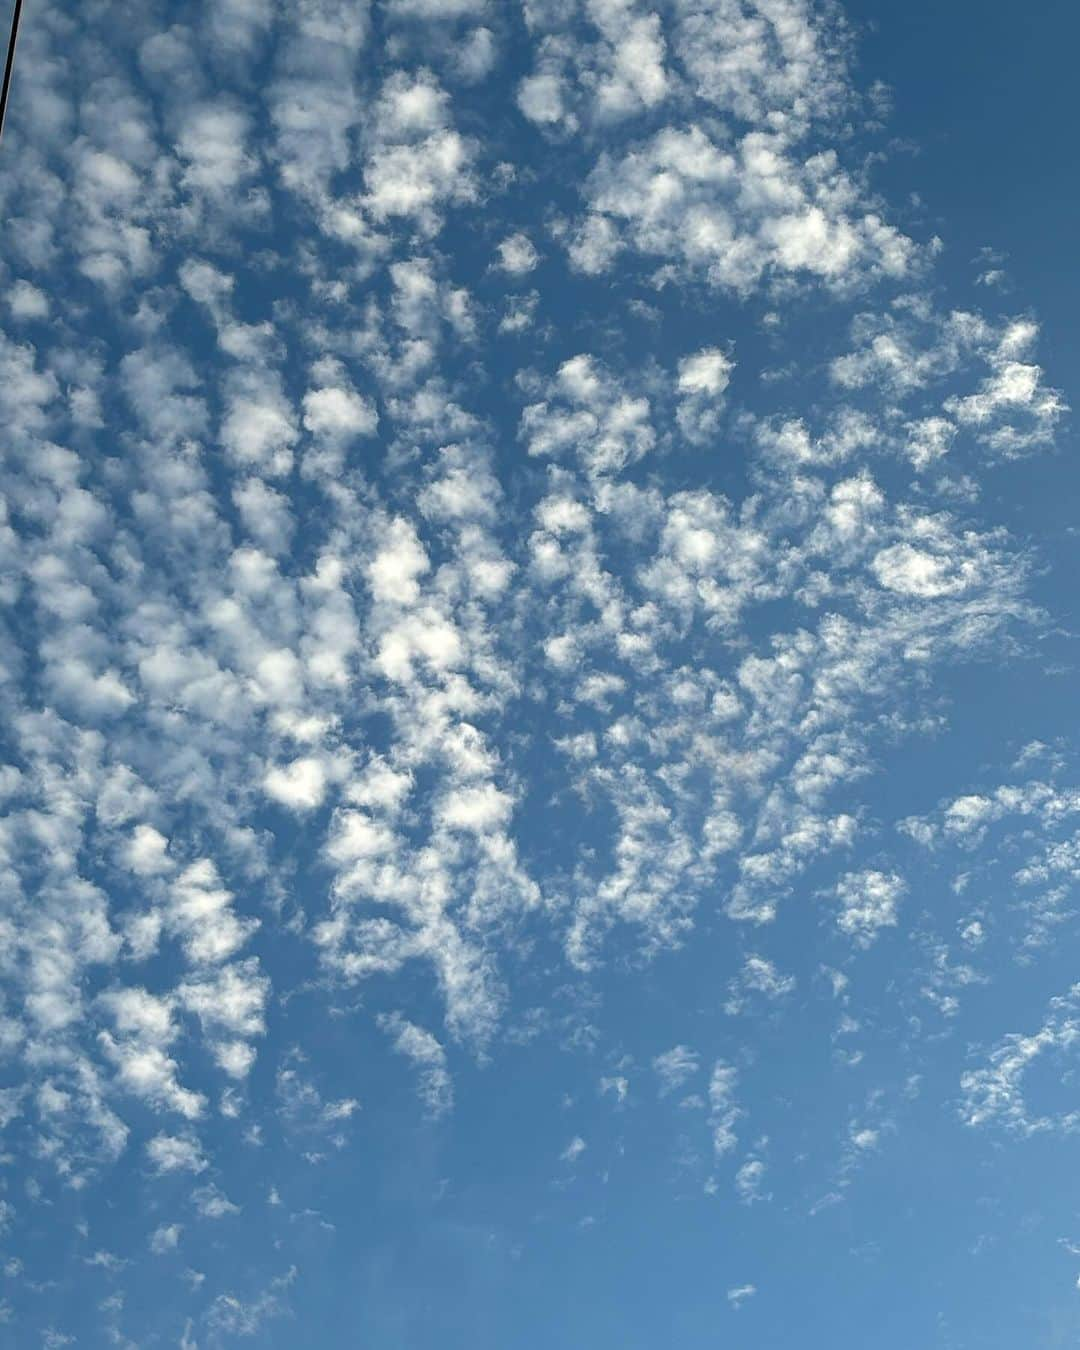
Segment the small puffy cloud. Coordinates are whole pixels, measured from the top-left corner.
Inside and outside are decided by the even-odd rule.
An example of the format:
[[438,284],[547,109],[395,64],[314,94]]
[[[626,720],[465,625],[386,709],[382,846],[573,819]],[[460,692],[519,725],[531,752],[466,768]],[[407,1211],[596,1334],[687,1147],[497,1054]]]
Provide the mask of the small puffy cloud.
[[495,66],[498,54],[495,36],[489,27],[479,26],[472,30],[455,47],[453,57],[453,66],[459,78],[468,83],[476,83],[486,78]]
[[449,125],[449,97],[428,72],[422,71],[412,75],[399,71],[388,78],[373,111],[372,147],[363,172],[367,190],[364,203],[374,220],[381,222],[410,217],[425,233],[434,234],[442,224],[441,210],[447,206],[474,200],[478,192],[473,171],[474,145]]
[[474,787],[461,788],[451,792],[440,806],[438,814],[440,822],[448,828],[474,831],[481,834],[501,827],[506,824],[512,812],[513,802],[511,796],[489,783]]
[[182,1230],[182,1225],[175,1223],[159,1226],[151,1235],[149,1242],[151,1252],[156,1255],[163,1255],[177,1248]]
[[184,289],[195,302],[206,306],[217,313],[224,315],[224,305],[232,294],[235,283],[235,278],[202,259],[188,258],[178,268],[178,277]]
[[869,869],[845,874],[837,883],[834,894],[840,905],[836,921],[839,928],[854,939],[859,947],[869,947],[883,929],[897,925],[899,904],[906,890],[906,885],[900,875]]
[[693,355],[679,360],[677,386],[680,393],[686,395],[704,395],[715,397],[723,393],[727,387],[734,364],[725,352],[718,348],[705,348]]
[[908,423],[905,428],[906,434],[904,452],[917,471],[922,471],[935,464],[948,454],[956,435],[956,428],[952,422],[940,416],[931,416]]
[[173,1018],[174,1002],[172,998],[156,996],[141,988],[128,987],[103,993],[98,1001],[110,1012],[119,1033],[146,1042],[164,1045],[174,1039],[177,1031]]
[[652,1066],[660,1080],[660,1092],[662,1096],[676,1090],[699,1070],[700,1057],[697,1052],[684,1045],[676,1045],[669,1050],[658,1055],[653,1059]]
[[404,605],[415,603],[419,596],[418,578],[429,570],[430,562],[413,525],[400,516],[389,523],[377,552],[368,567],[368,575],[374,599]]
[[744,1302],[756,1295],[757,1289],[752,1283],[728,1289],[726,1297],[728,1301],[735,1310],[739,1309]]
[[617,1104],[621,1105],[626,1102],[629,1091],[629,1080],[623,1075],[602,1076],[599,1083],[599,1091],[602,1096],[610,1094],[614,1096]]
[[257,469],[272,476],[279,476],[288,472],[292,464],[292,448],[299,436],[292,407],[282,392],[277,378],[265,371],[234,371],[226,381],[226,412],[220,428],[220,440],[227,452],[241,467]]
[[536,29],[548,26],[553,29],[537,43],[532,71],[517,87],[517,105],[526,118],[541,127],[572,134],[584,120],[598,126],[624,121],[662,106],[672,89],[672,79],[667,67],[667,49],[660,18],[636,0],[585,0],[584,11],[590,27],[580,32],[565,26],[570,12],[565,6],[530,3],[526,7],[527,22]]
[[568,87],[561,73],[556,70],[542,70],[523,79],[518,87],[517,102],[519,109],[528,120],[542,126],[557,126],[564,123],[572,127],[577,123],[567,105]]
[[417,1069],[420,1095],[431,1115],[440,1116],[450,1110],[453,1104],[453,1089],[444,1048],[431,1033],[406,1019],[399,1013],[379,1015],[378,1022],[380,1028],[391,1038],[395,1051],[409,1059]]
[[526,275],[538,265],[539,255],[531,240],[521,231],[508,236],[499,243],[497,250],[498,260],[496,265],[501,270],[513,276]]
[[210,860],[202,859],[188,866],[171,884],[167,923],[182,938],[189,960],[196,964],[213,964],[227,959],[241,947],[258,925],[258,920],[238,917],[232,909],[233,894],[223,887],[216,869]]
[[758,1158],[748,1160],[740,1166],[735,1178],[735,1191],[741,1203],[749,1205],[762,1199],[761,1189],[766,1171],[765,1163]]
[[336,439],[347,439],[374,434],[378,426],[378,414],[372,402],[346,387],[330,386],[310,390],[303,398],[303,425],[310,433]]
[[181,177],[183,187],[215,197],[222,197],[236,190],[239,185],[254,174],[258,165],[246,147],[250,129],[249,117],[240,109],[223,101],[217,103],[196,105],[188,111],[177,141],[177,151],[186,164]]
[[962,836],[972,833],[977,830],[988,820],[996,816],[999,811],[998,805],[990,798],[980,794],[967,794],[953,800],[945,809],[943,821],[944,828],[951,834]]
[[725,391],[729,384],[734,363],[725,351],[717,347],[708,347],[681,360],[678,365],[676,385],[679,400],[676,411],[677,422],[687,439],[696,444],[702,443],[717,431]]
[[957,558],[944,552],[932,552],[908,542],[901,542],[882,550],[872,560],[871,569],[881,586],[888,590],[920,599],[933,599],[958,594],[970,588],[979,578],[978,562],[969,558]]
[[336,813],[326,847],[326,854],[334,862],[340,865],[364,862],[393,851],[396,845],[396,836],[382,821],[376,820],[363,811],[345,810]]
[[46,319],[50,313],[48,297],[40,289],[24,279],[19,279],[9,287],[6,298],[12,317],[19,320]]
[[481,14],[488,8],[488,0],[387,0],[386,7],[389,13],[399,17],[442,20],[451,20]]
[[137,875],[147,877],[166,874],[176,866],[167,854],[168,841],[155,827],[145,824],[139,824],[135,829],[131,837],[122,850],[122,858],[127,867]]
[[301,812],[313,810],[322,804],[326,790],[326,775],[322,764],[317,758],[303,757],[283,766],[276,766],[270,769],[265,776],[263,782],[267,795],[290,810]]
[[157,1109],[174,1111],[188,1119],[199,1118],[205,1107],[205,1099],[200,1093],[183,1088],[178,1079],[179,1066],[160,1046],[136,1039],[115,1040],[105,1031],[98,1036],[102,1049],[115,1066],[117,1083],[123,1090],[146,1101]]
[[678,0],[673,7],[675,15],[674,47],[699,97],[750,126],[764,124],[786,128],[793,137],[812,124],[844,110],[850,98],[846,62],[847,49],[831,11],[796,0],[770,0],[769,4],[747,3],[742,0]]
[[586,1151],[587,1147],[586,1141],[580,1136],[574,1136],[570,1141],[560,1155],[560,1160],[570,1164],[576,1163],[581,1156]]
[[204,1171],[207,1165],[198,1140],[192,1135],[171,1136],[164,1134],[158,1134],[148,1141],[146,1148],[147,1155],[151,1163],[159,1174],[182,1171],[197,1173]]
[[192,1194],[192,1201],[200,1217],[211,1219],[219,1219],[240,1212],[240,1207],[229,1200],[213,1183],[197,1188]]
[[631,392],[593,356],[583,353],[564,362],[546,388],[544,400],[527,405],[521,417],[520,434],[531,456],[559,458],[569,454],[577,458],[592,477],[614,475],[649,452],[656,442],[648,397]]
[[618,120],[655,107],[664,102],[669,92],[670,80],[665,64],[666,48],[659,15],[641,11],[632,0],[588,0],[587,7],[590,18],[605,39],[597,52],[596,71],[592,82],[595,113],[599,120]]
[[272,488],[260,478],[252,476],[234,487],[232,495],[245,527],[263,549],[272,554],[279,554],[288,549],[295,529],[295,522],[288,497]]
[[724,1009],[731,1014],[739,1013],[744,1008],[748,994],[757,993],[770,1000],[774,1001],[784,998],[792,993],[796,985],[795,977],[782,974],[772,962],[766,958],[753,954],[747,957],[741,970],[729,985],[730,994]]
[[975,394],[949,397],[943,405],[945,411],[961,425],[972,429],[987,446],[1008,456],[1017,455],[1052,442],[1055,428],[1068,409],[1062,394],[1044,383],[1042,367],[1025,358],[1038,336],[1038,326],[1029,320],[1013,320],[1000,335],[996,347],[986,355],[991,372]]
[[733,1066],[719,1059],[713,1066],[708,1089],[709,1118],[713,1139],[714,1152],[719,1157],[731,1151],[738,1144],[734,1127],[742,1112],[735,1102],[734,1094],[738,1079],[738,1071]]
[[247,1076],[257,1056],[247,1039],[263,1035],[265,1029],[264,1012],[270,989],[270,982],[261,972],[257,958],[253,957],[212,971],[198,978],[184,982],[177,990],[178,1000],[184,1008],[198,1016],[205,1032],[211,1039],[211,1049],[220,1068],[232,1078],[241,1079]]

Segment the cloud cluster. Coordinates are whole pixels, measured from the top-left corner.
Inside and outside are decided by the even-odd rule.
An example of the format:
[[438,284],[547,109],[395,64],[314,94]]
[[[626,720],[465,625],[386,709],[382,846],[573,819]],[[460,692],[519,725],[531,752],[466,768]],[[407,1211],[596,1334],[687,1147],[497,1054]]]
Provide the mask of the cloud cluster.
[[[844,120],[866,106],[851,83],[844,25],[807,0],[528,0],[510,17],[489,0],[224,2],[167,19],[161,8],[44,10],[28,32],[19,101],[5,136],[0,353],[0,938],[0,1124],[29,1181],[0,1219],[121,1168],[153,1197],[138,1248],[164,1270],[214,1225],[253,1223],[253,1174],[293,1225],[308,1221],[274,1171],[234,1160],[288,1154],[313,1169],[344,1147],[371,1078],[403,1069],[434,1123],[466,1095],[464,1065],[546,1032],[595,1051],[603,972],[628,980],[681,947],[709,954],[711,999],[730,1042],[708,1043],[684,1022],[605,1059],[600,1094],[628,1115],[636,1097],[699,1124],[730,1198],[765,1205],[784,1169],[753,1117],[759,1080],[751,1031],[824,1005],[833,1065],[855,1076],[866,1039],[851,987],[901,933],[897,1004],[917,1040],[925,1017],[956,1018],[1008,922],[981,895],[1005,862],[1018,898],[1011,954],[1033,962],[1069,910],[1080,872],[1079,796],[1044,746],[1011,781],[923,790],[896,823],[878,791],[897,754],[947,730],[949,676],[1048,627],[1032,596],[1033,555],[978,497],[976,477],[1052,444],[1067,407],[1034,357],[1038,328],[1028,316],[942,306],[928,280],[936,246],[909,238],[877,198]],[[963,1120],[1028,1132],[1074,1127],[1070,1111],[1030,1108],[1023,1081],[1033,1061],[1069,1052],[1076,1034],[1072,994],[1030,1035],[999,1037],[960,1080]],[[292,1277],[207,1287],[186,1267],[201,1311],[181,1339],[252,1335],[287,1310]],[[890,1133],[887,1108],[871,1092],[843,1114],[835,1195]],[[938,859],[958,900],[944,919],[914,878]],[[605,1147],[584,1125],[562,1155],[570,1164]],[[368,1056],[327,1047],[348,1016]]]

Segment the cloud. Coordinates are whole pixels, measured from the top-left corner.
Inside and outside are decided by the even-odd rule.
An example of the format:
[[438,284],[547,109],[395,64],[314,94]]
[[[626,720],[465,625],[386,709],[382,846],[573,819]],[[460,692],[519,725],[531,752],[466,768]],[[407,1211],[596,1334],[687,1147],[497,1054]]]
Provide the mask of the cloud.
[[579,1136],[575,1136],[569,1142],[560,1155],[560,1160],[569,1164],[575,1164],[587,1148],[586,1141]]
[[563,363],[548,386],[545,400],[527,405],[522,415],[520,434],[531,456],[556,456],[566,453],[576,456],[591,475],[614,474],[646,454],[655,444],[655,433],[650,423],[649,399],[628,392],[591,356],[583,353]]
[[1024,1096],[1024,1079],[1045,1056],[1059,1061],[1080,1040],[1080,1028],[1075,1017],[1080,988],[1074,986],[1064,995],[1052,998],[1049,1012],[1040,1029],[1029,1034],[1011,1033],[1003,1037],[987,1054],[984,1067],[968,1070],[961,1074],[959,1111],[962,1120],[969,1127],[999,1127],[1024,1135],[1032,1135],[1049,1131],[1071,1132],[1080,1126],[1080,1114],[1063,1102],[1059,1111],[1034,1110]]
[[746,959],[740,972],[729,984],[729,998],[725,1005],[725,1011],[734,1014],[741,1012],[747,1004],[747,995],[756,993],[771,1001],[781,1000],[791,994],[796,986],[796,978],[781,973],[771,961],[758,955],[750,955]]
[[311,390],[305,395],[303,402],[303,426],[314,434],[336,439],[348,439],[354,437],[372,435],[378,426],[378,415],[371,403],[347,388],[330,386]]
[[214,1184],[210,1183],[195,1190],[192,1194],[192,1201],[200,1217],[210,1219],[220,1219],[240,1212],[240,1207],[231,1202]]
[[241,466],[258,469],[272,476],[279,476],[288,472],[292,465],[292,448],[299,436],[294,412],[282,393],[278,381],[266,372],[237,371],[227,379],[227,410],[220,429],[221,444]]
[[298,812],[310,811],[321,805],[326,792],[326,773],[320,761],[311,757],[302,757],[282,766],[275,766],[268,771],[263,782],[268,795],[283,806]]
[[[199,1142],[193,1135],[172,1136],[159,1133],[147,1143],[146,1150],[149,1160],[159,1174],[180,1171],[199,1173],[206,1169],[207,1163],[202,1154]],[[174,1240],[168,1245],[176,1245]]]
[[721,1060],[714,1063],[708,1087],[709,1122],[711,1127],[714,1152],[719,1158],[731,1151],[738,1144],[734,1128],[737,1121],[743,1113],[734,1101],[734,1093],[738,1078],[737,1069]]
[[413,77],[402,71],[388,77],[375,107],[370,150],[363,173],[367,190],[362,203],[377,223],[412,218],[425,233],[435,234],[441,226],[441,208],[474,200],[478,191],[473,171],[475,152],[472,142],[458,133],[449,123],[449,98],[430,73],[422,70]]
[[630,252],[669,270],[668,275],[703,279],[711,286],[746,295],[768,280],[787,275],[839,287],[857,285],[875,276],[903,277],[914,265],[913,243],[867,206],[859,206],[857,189],[830,152],[800,162],[783,138],[753,131],[733,147],[713,140],[704,126],[668,127],[618,157],[602,155],[585,184],[588,213],[575,224],[567,249],[573,267],[589,275],[608,273],[619,257],[625,266]]
[[[400,1056],[437,1131],[462,1093],[509,1090],[521,1042],[564,1046],[558,1084],[584,1113],[543,1155],[601,1153],[607,1097],[629,1148],[635,1111],[671,1112],[629,1092],[642,1070],[677,1111],[676,1174],[703,1168],[689,1130],[705,1128],[716,1175],[748,1207],[788,1187],[790,1159],[774,1115],[807,1105],[781,1056],[759,1074],[773,1032],[843,1072],[803,1112],[806,1184],[835,1199],[904,1116],[870,1086],[856,1105],[840,1099],[898,1028],[927,1062],[927,1082],[957,1083],[961,1122],[1018,1136],[1071,1132],[1074,1112],[1035,1081],[1044,1066],[1067,1071],[1075,1037],[1073,992],[1016,1034],[993,1020],[1074,912],[1080,845],[1067,739],[987,778],[962,731],[989,688],[981,662],[1027,657],[1008,712],[1027,741],[1026,699],[1040,699],[1059,605],[1038,501],[1017,538],[1001,463],[1054,445],[1068,412],[1032,317],[980,283],[980,310],[957,306],[951,258],[923,234],[915,201],[889,206],[871,186],[883,95],[855,88],[852,41],[836,11],[799,0],[527,0],[518,23],[489,1],[224,0],[175,23],[91,7],[35,25],[4,185],[0,504],[0,997],[4,1147],[27,1192],[0,1216],[12,1229],[108,1186],[120,1236],[82,1275],[113,1280],[108,1304],[78,1285],[79,1325],[123,1343],[268,1335],[292,1276],[269,1282],[242,1241],[218,1253],[212,1290],[151,1328],[119,1262],[178,1250],[193,1217],[262,1214],[275,1251],[340,1218],[334,1180],[360,1107],[378,1135],[380,1063]],[[876,1009],[873,960],[824,981],[812,943],[836,938],[859,953],[892,929],[889,1007]],[[355,1083],[331,1051],[336,1028],[358,1008],[375,1026]],[[121,1223],[133,1176],[154,1200],[146,1226]],[[720,955],[701,1000],[680,974],[707,949]],[[597,995],[615,980],[641,1009],[629,1023]],[[803,933],[802,898],[825,901],[826,931]],[[322,1214],[309,1213],[304,1178],[322,1168]],[[696,1012],[730,1011],[714,1044]],[[452,1054],[490,1065],[482,1076],[450,1069]],[[950,897],[946,910],[910,899],[928,886]],[[48,1287],[45,1247],[24,1276]],[[889,846],[888,802],[907,812]],[[1007,877],[1012,906],[988,903]]]
[[884,929],[897,926],[899,903],[907,888],[900,875],[869,869],[858,873],[846,873],[836,884],[835,895],[841,907],[836,922],[841,931],[853,938],[857,945],[864,948],[870,946]]
[[750,1205],[764,1198],[761,1193],[761,1188],[767,1168],[764,1161],[753,1157],[741,1165],[736,1174],[735,1181],[735,1191],[741,1203]]
[[517,232],[508,236],[500,242],[497,248],[498,259],[497,266],[505,272],[513,276],[521,276],[530,272],[538,265],[539,255],[534,245],[527,235],[521,232]]
[[392,1040],[394,1049],[413,1063],[418,1073],[420,1095],[429,1113],[437,1118],[452,1109],[453,1102],[453,1089],[444,1049],[431,1033],[404,1018],[398,1013],[379,1015],[379,1026]]
[[748,1284],[728,1289],[726,1298],[736,1312],[747,1300],[755,1296],[757,1292],[756,1286]]
[[156,1255],[163,1255],[177,1248],[182,1230],[182,1225],[175,1223],[160,1226],[153,1231],[149,1240],[150,1250]]
[[677,422],[684,435],[693,443],[703,444],[718,431],[724,394],[729,384],[734,364],[726,352],[717,347],[706,347],[678,362],[676,385],[679,399],[676,415]]

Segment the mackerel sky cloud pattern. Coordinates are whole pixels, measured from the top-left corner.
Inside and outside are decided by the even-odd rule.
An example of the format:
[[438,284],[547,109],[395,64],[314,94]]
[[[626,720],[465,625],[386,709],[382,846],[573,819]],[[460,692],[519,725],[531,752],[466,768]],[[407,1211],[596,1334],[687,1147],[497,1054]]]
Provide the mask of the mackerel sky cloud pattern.
[[0,163],[0,1248],[0,1344],[16,1346],[715,1346],[1052,1346],[1080,1332],[1073,1169],[1080,1006],[1074,959],[1080,801],[1065,685],[1072,680],[1066,536],[1016,513],[1032,464],[1067,493],[1068,390],[1031,305],[994,271],[949,256],[946,224],[879,186],[878,165],[897,149],[887,90],[859,67],[857,30],[833,4],[800,0],[236,0],[113,2],[27,9]]

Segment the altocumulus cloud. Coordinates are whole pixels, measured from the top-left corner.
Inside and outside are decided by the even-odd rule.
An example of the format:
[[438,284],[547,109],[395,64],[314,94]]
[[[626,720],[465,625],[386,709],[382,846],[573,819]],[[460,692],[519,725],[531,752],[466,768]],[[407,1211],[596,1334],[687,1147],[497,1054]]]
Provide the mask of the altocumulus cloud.
[[[0,413],[6,438],[0,470],[0,1037],[4,1155],[24,1176],[2,1202],[12,1323],[23,1343],[65,1344],[77,1325],[113,1344],[210,1344],[296,1332],[312,1270],[354,1245],[370,1261],[384,1205],[347,1187],[384,1177],[393,1216],[419,1213],[421,1188],[464,1205],[441,1141],[469,1137],[474,1182],[514,1133],[523,1213],[581,1232],[607,1222],[622,1166],[667,1179],[738,1233],[780,1211],[823,1225],[934,1094],[932,1130],[1011,1140],[1073,1132],[1077,1113],[1036,1081],[1042,1065],[1069,1066],[1078,1040],[1077,989],[1037,984],[1080,882],[1080,802],[1070,746],[1044,729],[990,755],[964,719],[965,698],[995,661],[1017,667],[1056,631],[1045,561],[1000,505],[1006,475],[1059,441],[1068,409],[1026,303],[960,275],[913,213],[875,185],[883,96],[853,78],[853,36],[834,6],[802,0],[303,0],[33,9],[0,158]],[[779,1280],[751,1269],[754,1246],[726,1256],[721,1312],[750,1322]],[[461,1214],[431,1227],[520,1256],[513,1219]],[[1022,991],[996,1011],[968,1015],[978,991],[994,981]],[[62,1274],[70,1325],[39,1294]],[[57,1265],[68,1242],[85,1259],[77,1277]]]

